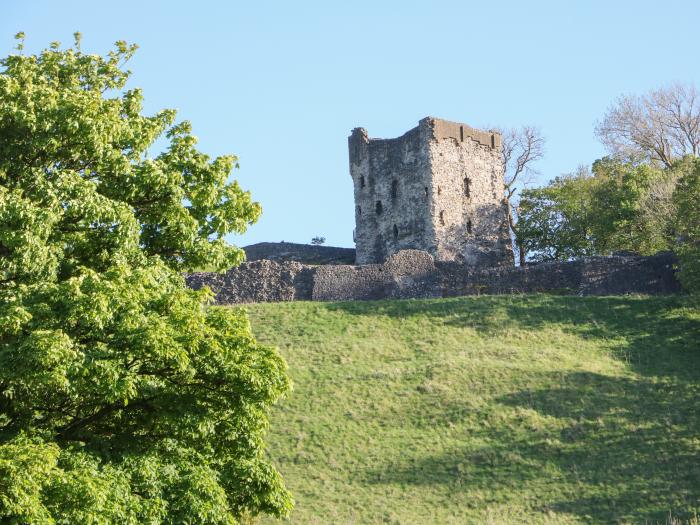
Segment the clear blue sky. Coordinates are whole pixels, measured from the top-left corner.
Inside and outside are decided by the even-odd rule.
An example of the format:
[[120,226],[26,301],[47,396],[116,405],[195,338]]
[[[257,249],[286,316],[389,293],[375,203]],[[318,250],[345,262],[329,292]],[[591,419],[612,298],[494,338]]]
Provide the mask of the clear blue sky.
[[307,242],[315,235],[326,236],[328,245],[351,246],[354,223],[352,187],[348,171],[346,138],[353,127],[364,126],[373,137],[398,137],[427,115],[465,122],[476,127],[537,125],[547,138],[547,157],[539,164],[542,182],[594,160],[605,153],[593,135],[593,125],[613,100],[622,93],[638,93],[673,81],[700,83],[700,2],[696,0],[542,1],[369,1],[335,2],[275,1],[100,1],[0,0],[0,54],[9,55],[15,43],[12,37],[18,30],[27,32],[26,50],[34,52],[56,40],[70,45],[74,30],[83,32],[83,51],[105,53],[118,38],[139,44],[140,50],[129,66],[135,72],[129,85],[143,87],[148,113],[166,107],[179,109],[179,118],[191,120],[202,150],[211,154],[236,153],[242,168],[233,174],[264,208],[263,218],[243,236],[230,239],[237,244],[279,240]]

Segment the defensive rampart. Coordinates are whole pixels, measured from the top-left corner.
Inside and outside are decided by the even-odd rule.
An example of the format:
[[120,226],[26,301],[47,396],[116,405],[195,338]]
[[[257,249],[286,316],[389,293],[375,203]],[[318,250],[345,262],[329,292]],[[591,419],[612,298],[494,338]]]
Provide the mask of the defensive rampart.
[[328,246],[283,242],[263,242],[243,247],[247,261],[270,260],[277,262],[294,261],[309,265],[328,264],[355,264],[355,249]]
[[545,292],[578,295],[670,294],[680,292],[680,286],[675,276],[675,257],[667,252],[648,257],[629,255],[598,257],[587,257],[572,261],[540,263],[523,267],[502,267],[475,269],[453,262],[437,262],[426,252],[415,250],[405,250],[395,253],[384,264],[354,265],[310,265],[292,261],[277,262],[268,260],[247,262],[223,274],[197,273],[186,276],[189,286],[195,289],[208,286],[213,290],[218,304],[303,300],[328,301],[359,300],[372,300],[392,298],[430,298],[485,294],[503,294]]

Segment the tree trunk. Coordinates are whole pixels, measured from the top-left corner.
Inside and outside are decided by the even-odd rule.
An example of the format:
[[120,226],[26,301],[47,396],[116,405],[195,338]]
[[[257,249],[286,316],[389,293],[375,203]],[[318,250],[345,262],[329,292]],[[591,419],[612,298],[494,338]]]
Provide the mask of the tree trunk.
[[508,203],[508,219],[509,227],[515,239],[515,243],[518,254],[518,260],[520,266],[524,266],[526,262],[525,259],[525,251],[522,243],[517,241],[517,231],[513,216],[511,205],[512,204]]

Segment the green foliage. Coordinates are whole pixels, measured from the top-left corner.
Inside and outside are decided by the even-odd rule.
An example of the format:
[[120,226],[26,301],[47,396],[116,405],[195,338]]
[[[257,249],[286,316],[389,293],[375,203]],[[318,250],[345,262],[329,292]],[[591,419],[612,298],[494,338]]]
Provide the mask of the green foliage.
[[687,157],[666,170],[648,165],[634,165],[607,158],[596,161],[592,167],[592,176],[583,169],[575,174],[557,178],[545,187],[523,191],[519,213],[519,239],[530,252],[530,258],[534,260],[568,259],[586,255],[607,255],[615,251],[630,251],[645,255],[672,249],[675,244],[675,206],[672,196],[678,180],[693,164],[693,158]]
[[[234,182],[226,182],[237,157],[224,155],[213,160],[196,150],[196,141],[188,121],[174,125],[174,110],[164,110],[151,117],[141,115],[143,98],[140,89],[123,90],[129,75],[120,65],[135,53],[135,47],[118,41],[117,48],[105,58],[76,51],[52,49],[35,56],[12,55],[2,60],[0,130],[3,139],[0,145],[0,179],[6,191],[20,191],[22,180],[35,179],[31,191],[42,197],[41,207],[50,206],[44,213],[59,209],[61,198],[70,198],[73,204],[57,216],[55,228],[71,236],[74,252],[66,255],[65,265],[110,265],[116,252],[130,262],[142,255],[158,255],[171,266],[180,270],[194,269],[206,264],[224,270],[242,261],[242,251],[223,241],[224,234],[242,231],[260,215],[260,207]],[[147,151],[164,132],[168,142],[167,149],[152,159],[148,158]]]
[[519,207],[517,241],[529,254],[531,260],[566,260],[578,256],[595,254],[595,248],[591,230],[592,215],[591,188],[596,182],[585,172],[581,171],[575,174],[559,177],[545,187],[526,190],[522,192]]
[[[688,523],[700,510],[700,471],[694,467],[700,454],[700,311],[689,297],[585,297],[531,295],[466,297],[449,299],[331,303],[287,303],[250,305],[252,329],[261,341],[280,346],[289,363],[296,392],[273,409],[269,449],[297,500],[290,522],[304,524],[353,523],[430,524],[605,524],[672,523]],[[261,523],[281,523],[265,517]]]
[[677,207],[677,212],[676,226],[679,240],[677,249],[681,262],[679,276],[685,288],[696,294],[700,293],[700,160],[695,160],[693,169],[688,171],[680,178],[674,194],[674,201]]
[[[143,117],[141,91],[124,89],[129,75],[122,67],[136,49],[121,42],[105,57],[81,53],[76,34],[76,49],[60,50],[57,44],[35,56],[12,55],[0,61],[0,378],[0,521],[15,523],[190,523],[233,524],[242,516],[265,512],[283,516],[292,504],[279,475],[265,456],[264,440],[269,406],[289,389],[285,362],[275,349],[255,343],[244,311],[209,307],[210,293],[187,290],[180,272],[206,265],[222,270],[242,260],[242,251],[225,243],[224,234],[243,231],[260,214],[260,207],[228,177],[236,161],[233,155],[211,159],[198,151],[188,123],[174,124],[175,112],[168,110]],[[149,159],[148,151],[163,134],[167,145],[163,152]]]
[[668,169],[664,170],[648,165],[633,165],[606,158],[595,162],[592,167],[595,183],[591,188],[591,228],[597,253],[608,254],[614,251],[631,251],[646,255],[673,248],[673,216],[668,208],[677,177],[677,169]]

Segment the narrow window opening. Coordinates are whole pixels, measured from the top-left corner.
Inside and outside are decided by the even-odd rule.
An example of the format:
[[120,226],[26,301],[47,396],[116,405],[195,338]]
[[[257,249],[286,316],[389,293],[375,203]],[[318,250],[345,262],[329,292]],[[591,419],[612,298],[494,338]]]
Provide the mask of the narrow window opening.
[[494,148],[495,148],[495,136],[493,133],[491,136],[491,147]]
[[397,180],[393,180],[392,182],[391,193],[391,197],[392,199],[396,199],[398,194],[398,182]]
[[441,193],[441,188],[439,185],[437,189],[437,194],[440,195]]
[[362,176],[360,178],[360,187],[363,188],[365,187],[365,178],[366,177]]
[[394,225],[393,227],[393,231],[394,239],[396,240],[398,237],[398,230],[397,225]]
[[378,215],[382,214],[383,210],[382,202],[381,201],[377,201],[376,204],[376,214]]
[[460,141],[463,142],[464,140],[464,130],[463,126],[460,126]]
[[440,224],[444,226],[445,224],[444,215],[444,211],[440,211],[439,214],[439,218]]
[[429,195],[429,191],[428,187],[425,187],[424,189],[425,197],[427,198]]
[[471,187],[471,181],[468,177],[464,179],[464,192],[466,197],[470,199],[470,194],[471,190],[470,185]]
[[470,235],[472,232],[472,223],[471,219],[468,219],[467,222],[467,231]]
[[360,216],[362,211],[361,208],[362,207],[358,205],[357,208],[357,215]]

